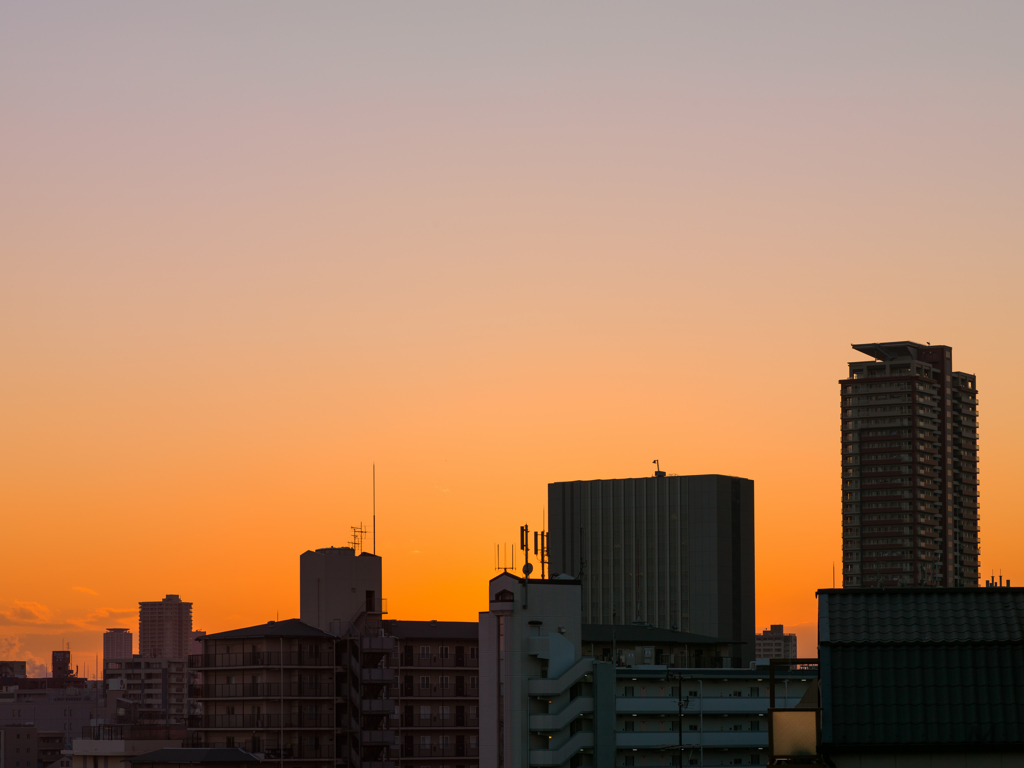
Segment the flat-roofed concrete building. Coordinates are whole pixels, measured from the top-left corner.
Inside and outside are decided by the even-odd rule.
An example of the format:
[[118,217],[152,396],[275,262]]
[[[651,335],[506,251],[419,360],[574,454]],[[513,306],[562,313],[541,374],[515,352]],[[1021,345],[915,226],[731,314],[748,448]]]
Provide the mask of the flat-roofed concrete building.
[[770,625],[769,629],[764,630],[756,635],[755,642],[755,654],[757,659],[787,659],[798,658],[797,645],[797,636],[793,633],[785,633],[783,625]]
[[584,624],[629,624],[638,622],[662,628],[714,637],[740,644],[738,664],[747,665],[754,657],[754,481],[722,475],[671,476],[659,471],[655,477],[550,483],[548,487],[549,530],[548,547],[551,574],[565,573],[580,580]]

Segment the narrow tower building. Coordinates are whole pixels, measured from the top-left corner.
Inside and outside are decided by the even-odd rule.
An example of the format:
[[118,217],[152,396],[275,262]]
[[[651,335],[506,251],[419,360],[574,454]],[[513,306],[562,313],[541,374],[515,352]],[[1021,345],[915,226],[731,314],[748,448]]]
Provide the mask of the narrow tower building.
[[972,587],[979,583],[978,426],[978,398],[976,376],[953,370],[951,347],[903,342],[852,345],[871,359],[849,363],[849,377],[841,380],[843,587]]

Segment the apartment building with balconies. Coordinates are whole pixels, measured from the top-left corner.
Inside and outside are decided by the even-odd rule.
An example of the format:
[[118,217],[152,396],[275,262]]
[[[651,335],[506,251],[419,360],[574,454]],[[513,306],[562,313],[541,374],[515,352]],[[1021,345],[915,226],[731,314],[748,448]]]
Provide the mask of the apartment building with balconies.
[[109,691],[117,697],[137,705],[139,723],[185,727],[189,713],[189,691],[190,675],[187,659],[172,659],[135,655],[120,659],[105,659],[103,677]]
[[[568,578],[527,581],[506,572],[490,581],[490,609],[480,615],[481,725],[480,768],[518,768],[522,766],[579,766],[760,765],[768,763],[769,734],[766,721],[771,701],[771,670],[767,667],[730,668],[721,661],[731,644],[724,640],[644,626],[586,625],[580,622],[580,582]],[[817,672],[810,668],[786,667],[775,670],[774,707],[816,706]]]
[[341,736],[359,728],[348,720],[349,713],[339,711],[337,687],[342,676],[337,637],[293,619],[204,636],[202,654],[188,659],[191,668],[202,673],[203,683],[192,687],[191,696],[202,704],[202,714],[189,717],[189,745],[215,748],[236,747],[263,755],[264,761],[295,767],[333,768],[339,756]]
[[395,650],[390,663],[396,674],[396,684],[393,694],[396,704],[397,761],[400,766],[447,765],[456,768],[477,768],[479,756],[479,667],[477,622],[425,621],[388,621],[386,631],[395,639]]
[[[203,711],[189,718],[190,746],[240,747],[284,768],[351,766],[383,768],[394,764],[390,758],[397,737],[389,722],[396,709],[388,694],[394,682],[394,671],[386,666],[395,644],[377,628],[375,636],[361,634],[354,629],[342,637],[293,619],[203,636],[203,654],[189,657],[190,668],[202,674],[203,684],[192,686],[192,695]],[[379,614],[370,613],[370,621],[379,624]]]
[[978,586],[980,570],[980,523],[978,497],[978,396],[975,375],[953,371],[951,347],[904,342],[853,345],[854,349],[873,359],[849,363],[849,377],[841,380],[843,587]]

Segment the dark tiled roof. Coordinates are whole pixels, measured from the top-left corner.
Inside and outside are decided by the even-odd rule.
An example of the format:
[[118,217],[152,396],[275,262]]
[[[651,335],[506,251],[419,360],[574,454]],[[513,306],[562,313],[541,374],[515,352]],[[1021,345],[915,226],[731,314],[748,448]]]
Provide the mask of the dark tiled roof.
[[933,749],[937,746],[999,748],[1024,746],[1024,589],[822,590],[819,594],[819,649],[823,706],[822,741],[832,750],[888,747]]
[[[726,644],[730,641],[712,637],[659,628],[633,625],[615,625],[615,638],[617,643],[671,644],[676,645]],[[582,624],[582,643],[610,643],[612,639],[612,625],[596,624]]]
[[259,759],[250,753],[238,748],[166,748],[129,758],[128,762],[141,764],[156,763],[185,764],[229,763],[260,763]]
[[388,622],[388,630],[391,635],[399,638],[422,639],[457,639],[476,640],[478,636],[478,622],[432,621],[406,621],[394,620]]
[[282,621],[270,622],[265,624],[205,635],[201,640],[220,639],[237,639],[275,637],[317,638],[332,639],[334,636],[315,627],[304,623],[298,619],[290,619]]
[[833,643],[848,642],[1021,642],[1024,638],[1024,588],[931,589],[870,590],[820,590],[819,595],[823,611],[819,621],[819,635],[822,640]]

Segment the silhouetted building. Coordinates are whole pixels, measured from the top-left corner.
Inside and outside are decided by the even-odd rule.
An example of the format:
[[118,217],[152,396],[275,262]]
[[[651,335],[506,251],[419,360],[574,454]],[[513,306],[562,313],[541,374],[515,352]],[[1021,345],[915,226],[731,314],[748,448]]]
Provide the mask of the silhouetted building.
[[479,671],[477,622],[421,621],[387,621],[385,631],[394,638],[397,661],[392,660],[391,667],[395,669],[397,685],[393,694],[400,717],[397,726],[398,764],[404,766],[420,766],[426,758],[432,763],[469,765],[477,762],[479,751]]
[[108,660],[121,659],[131,659],[134,653],[132,632],[126,628],[108,628],[103,637],[103,647],[104,669]]
[[[395,731],[389,727],[389,719],[394,713],[394,701],[386,696],[395,676],[385,663],[395,644],[390,637],[353,634],[339,637],[294,619],[209,635],[202,638],[203,655],[189,657],[191,668],[202,673],[203,684],[193,686],[192,695],[202,706],[202,714],[190,718],[191,747],[238,748],[264,755],[264,761],[315,766],[364,765],[386,761],[395,742]],[[355,617],[360,624],[365,617]]]
[[27,661],[0,660],[0,678],[8,677],[27,678]]
[[581,583],[583,622],[591,624],[630,624],[636,622],[743,643],[740,654],[744,666],[754,658],[754,484],[751,480],[720,475],[668,476],[660,472],[657,477],[551,483],[548,487],[550,573],[578,577]]
[[978,409],[976,376],[952,370],[952,348],[903,342],[852,345],[874,361],[849,362],[849,378],[841,380],[843,519],[843,587],[979,586]]
[[52,651],[52,656],[51,677],[55,679],[61,679],[74,677],[71,667],[71,654],[70,650]]
[[755,655],[757,659],[787,659],[798,658],[797,647],[797,636],[792,633],[785,633],[783,625],[770,625],[770,628],[757,634],[755,638]]
[[819,648],[822,702],[821,749],[838,768],[881,765],[896,766],[925,765],[1006,766],[1024,763],[1024,588],[935,588],[838,590],[830,589],[818,591]]
[[139,655],[172,659],[186,659],[189,654],[192,637],[192,602],[182,602],[178,595],[167,595],[162,601],[140,602],[139,621]]

